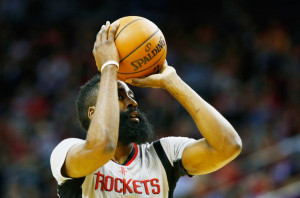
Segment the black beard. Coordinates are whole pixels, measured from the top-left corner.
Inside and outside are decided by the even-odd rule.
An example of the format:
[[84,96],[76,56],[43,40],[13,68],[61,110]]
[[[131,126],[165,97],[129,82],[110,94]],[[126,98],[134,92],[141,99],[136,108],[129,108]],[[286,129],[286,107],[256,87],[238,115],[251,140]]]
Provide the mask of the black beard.
[[[140,144],[148,142],[152,139],[154,134],[153,127],[149,122],[145,114],[140,111],[140,110],[133,108],[132,108],[124,112],[120,112],[119,136],[118,140],[124,144],[128,144],[133,143]],[[138,112],[138,116],[139,122],[137,122],[131,121],[131,117],[130,114],[133,110]]]

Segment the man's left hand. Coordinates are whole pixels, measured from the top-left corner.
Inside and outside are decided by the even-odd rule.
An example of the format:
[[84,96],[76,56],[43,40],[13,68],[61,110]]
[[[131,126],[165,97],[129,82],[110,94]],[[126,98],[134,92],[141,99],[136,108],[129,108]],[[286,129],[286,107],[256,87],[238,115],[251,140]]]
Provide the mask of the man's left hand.
[[173,67],[168,65],[167,62],[168,61],[165,61],[163,66],[159,73],[157,74],[153,74],[147,77],[143,78],[132,78],[125,80],[125,82],[131,85],[141,87],[164,88],[165,88],[166,83],[168,83],[170,79],[177,76],[176,71]]

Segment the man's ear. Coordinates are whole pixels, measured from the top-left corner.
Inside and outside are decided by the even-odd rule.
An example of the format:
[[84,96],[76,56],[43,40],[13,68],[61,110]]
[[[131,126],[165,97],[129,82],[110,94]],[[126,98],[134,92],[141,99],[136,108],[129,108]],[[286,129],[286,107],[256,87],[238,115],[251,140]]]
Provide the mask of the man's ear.
[[93,107],[89,107],[88,110],[88,116],[91,120],[92,118],[95,110],[95,106],[91,106]]

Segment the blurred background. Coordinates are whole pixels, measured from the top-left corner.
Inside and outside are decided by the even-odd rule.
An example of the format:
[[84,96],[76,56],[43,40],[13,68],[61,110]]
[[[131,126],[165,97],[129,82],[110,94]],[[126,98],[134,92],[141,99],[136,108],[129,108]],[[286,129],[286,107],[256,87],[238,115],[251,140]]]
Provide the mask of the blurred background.
[[[64,138],[73,137],[85,138],[85,134],[80,128],[76,118],[75,101],[80,86],[97,73],[92,51],[95,37],[101,26],[106,20],[113,21],[123,16],[136,15],[145,17],[157,24],[164,34],[168,45],[167,59],[169,64],[175,67],[180,77],[227,118],[235,128],[243,140],[243,150],[240,156],[220,170],[210,174],[191,178],[185,177],[180,180],[175,191],[175,198],[194,198],[198,197],[211,198],[237,198],[268,197],[291,198],[300,197],[300,121],[299,117],[300,81],[300,0],[276,0],[270,1],[242,0],[188,1],[154,0],[113,0],[87,1],[65,0],[0,0],[0,83],[1,87],[0,112],[0,196],[7,198],[56,198],[56,183],[50,171],[49,158],[54,147]],[[135,93],[140,108],[146,112],[154,125],[157,135],[155,139],[167,136],[185,136],[197,138],[201,136],[192,120],[184,109],[164,90],[131,87]]]

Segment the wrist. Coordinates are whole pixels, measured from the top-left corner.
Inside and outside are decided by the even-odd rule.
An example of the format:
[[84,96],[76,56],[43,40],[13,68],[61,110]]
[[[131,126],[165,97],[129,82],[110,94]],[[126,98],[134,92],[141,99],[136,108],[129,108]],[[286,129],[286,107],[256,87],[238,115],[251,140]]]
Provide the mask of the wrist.
[[164,79],[162,83],[162,88],[167,90],[172,89],[174,89],[172,88],[181,81],[181,79],[177,74],[173,74],[167,78]]
[[108,65],[104,68],[102,69],[101,73],[102,75],[108,73],[116,74],[117,76],[118,68],[117,69],[116,65],[110,64]]
[[112,60],[108,60],[110,61],[106,61],[101,67],[101,73],[106,69],[104,68],[110,67],[114,67],[118,72],[119,66],[119,62]]

